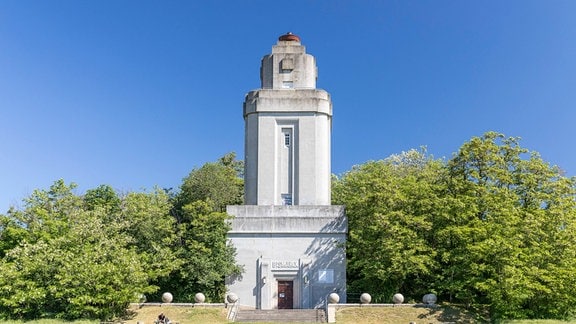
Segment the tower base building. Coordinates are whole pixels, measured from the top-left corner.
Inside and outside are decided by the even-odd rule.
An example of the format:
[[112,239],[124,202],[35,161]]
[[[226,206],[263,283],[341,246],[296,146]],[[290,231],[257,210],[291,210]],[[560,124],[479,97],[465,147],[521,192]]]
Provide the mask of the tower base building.
[[235,216],[228,237],[237,249],[237,261],[244,266],[244,272],[241,278],[235,278],[235,282],[229,282],[228,289],[238,295],[240,304],[260,309],[268,309],[315,308],[323,306],[329,294],[335,292],[339,294],[341,302],[346,300],[346,262],[344,248],[347,231],[347,224],[343,206],[247,206],[228,206],[228,213]]
[[317,70],[314,57],[306,53],[298,36],[289,33],[280,37],[271,54],[262,58],[261,75],[262,88],[248,93],[244,103],[245,137],[245,205],[227,207],[227,213],[233,216],[228,238],[237,250],[236,262],[245,268],[241,276],[227,279],[227,289],[238,296],[241,305],[258,309],[316,308],[325,305],[328,295],[337,292],[341,302],[346,302],[346,266],[345,245],[348,227],[344,206],[330,206],[331,195],[330,144],[332,105],[327,91],[316,89]]

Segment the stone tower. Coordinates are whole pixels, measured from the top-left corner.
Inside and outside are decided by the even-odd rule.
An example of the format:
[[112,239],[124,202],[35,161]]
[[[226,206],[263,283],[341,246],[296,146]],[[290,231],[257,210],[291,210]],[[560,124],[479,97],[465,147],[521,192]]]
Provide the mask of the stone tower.
[[296,35],[288,34],[280,37],[277,45],[273,46],[272,53],[262,58],[261,73],[261,89],[249,92],[244,103],[244,113],[246,137],[245,203],[249,205],[330,205],[330,142],[332,106],[328,92],[316,88],[317,69],[314,57],[306,52]]
[[238,294],[241,305],[262,309],[289,308],[313,308],[323,306],[329,293],[337,292],[341,301],[346,302],[346,271],[344,245],[347,232],[347,223],[344,206],[330,206],[331,194],[330,145],[332,106],[329,95],[325,90],[316,89],[317,69],[314,57],[306,52],[298,36],[289,33],[279,37],[277,44],[273,46],[272,53],[263,57],[260,70],[261,88],[250,92],[246,95],[243,112],[245,123],[245,206],[227,206],[227,212],[234,216],[228,238],[237,249],[237,262],[245,267],[243,277],[227,279],[228,291]]

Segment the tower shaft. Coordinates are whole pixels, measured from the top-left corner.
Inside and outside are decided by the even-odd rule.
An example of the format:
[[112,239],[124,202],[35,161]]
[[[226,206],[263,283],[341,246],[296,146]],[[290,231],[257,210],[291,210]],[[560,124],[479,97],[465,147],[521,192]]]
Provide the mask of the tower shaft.
[[298,38],[286,40],[281,37],[269,55],[264,56],[261,65],[261,89],[249,92],[244,100],[245,140],[245,204],[250,205],[329,205],[331,176],[330,163],[330,145],[332,106],[329,94],[324,90],[316,89],[317,66],[314,57],[306,53]]

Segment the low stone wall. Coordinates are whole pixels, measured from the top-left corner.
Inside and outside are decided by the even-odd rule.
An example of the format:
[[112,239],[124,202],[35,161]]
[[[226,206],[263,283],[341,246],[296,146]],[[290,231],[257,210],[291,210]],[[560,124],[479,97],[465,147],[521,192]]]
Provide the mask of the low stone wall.
[[152,306],[159,307],[165,306],[186,307],[196,307],[217,308],[223,308],[228,307],[226,306],[230,304],[222,303],[160,303],[149,302],[145,303],[131,303],[131,306],[136,306],[140,308],[143,307]]

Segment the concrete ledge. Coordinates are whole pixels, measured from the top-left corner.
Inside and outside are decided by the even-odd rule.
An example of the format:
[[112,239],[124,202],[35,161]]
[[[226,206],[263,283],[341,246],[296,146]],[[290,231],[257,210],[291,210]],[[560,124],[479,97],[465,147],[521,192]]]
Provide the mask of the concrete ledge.
[[358,307],[362,308],[379,307],[407,307],[428,308],[440,308],[440,306],[435,304],[420,304],[422,303],[414,304],[391,304],[393,303],[387,304],[368,304],[352,303],[348,303],[346,304],[329,304],[330,307],[336,307],[337,309],[342,308],[347,308]]
[[309,219],[285,217],[281,219],[275,218],[249,218],[235,219],[231,221],[231,225],[232,229],[228,232],[229,235],[240,234],[253,234],[260,233],[272,235],[281,233],[284,234],[296,233],[301,234],[306,233],[319,235],[326,234],[347,234],[347,227],[333,221],[333,219]]
[[223,308],[227,306],[227,304],[225,303],[158,303],[149,302],[145,303],[133,303],[129,304],[132,306],[137,306],[140,308],[149,306],[160,307],[167,307],[171,306],[176,307],[195,307],[218,308]]
[[322,217],[327,218],[344,217],[345,213],[345,209],[344,206],[334,205],[293,205],[289,206],[285,205],[230,205],[226,207],[228,213],[238,218],[243,217]]
[[230,223],[232,228],[228,235],[240,233],[244,234],[249,233],[305,233],[328,234],[347,234],[347,221],[344,206],[270,206],[240,205],[238,206],[227,206],[227,213],[234,216]]
[[314,88],[310,89],[300,89],[262,89],[249,92],[246,96],[244,104],[244,117],[252,113],[265,112],[310,112],[321,113],[332,117],[332,107],[329,94],[323,90]]

